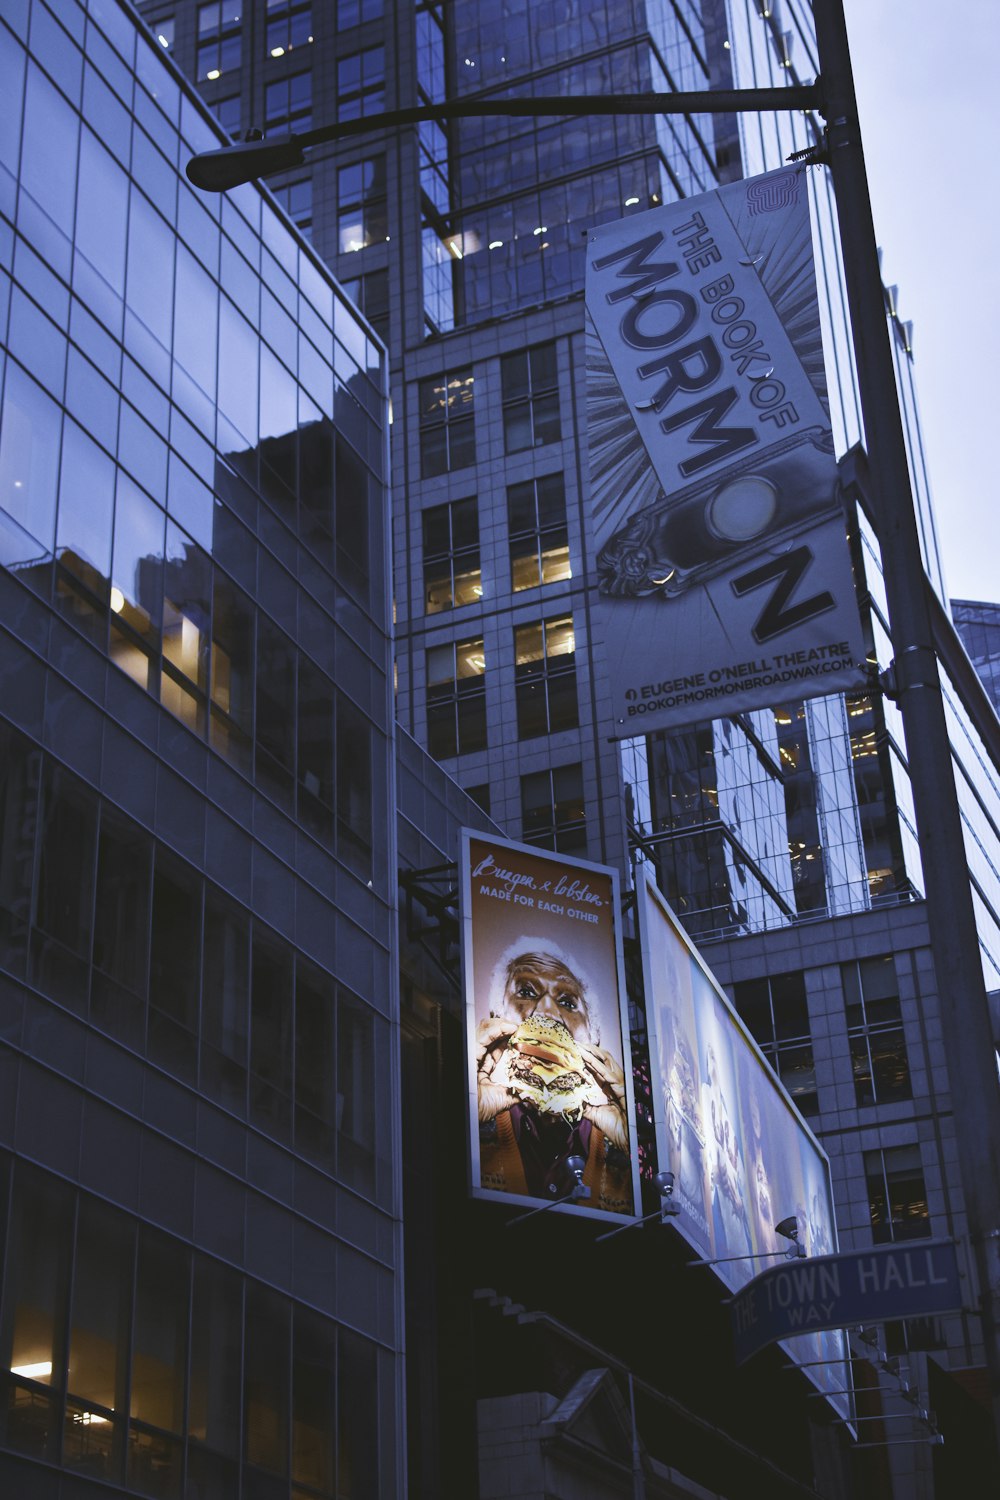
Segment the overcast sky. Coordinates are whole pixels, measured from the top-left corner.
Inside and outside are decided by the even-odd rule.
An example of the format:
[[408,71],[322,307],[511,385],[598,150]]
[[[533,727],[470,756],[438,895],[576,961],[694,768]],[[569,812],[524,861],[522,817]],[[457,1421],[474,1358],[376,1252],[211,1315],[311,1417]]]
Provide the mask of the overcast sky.
[[919,399],[949,593],[953,597],[1000,601],[1000,482],[997,478],[1000,412],[997,345],[1000,328],[1000,72],[1000,0],[962,0],[961,5],[934,0],[845,0],[862,130],[877,235],[884,250],[883,279],[899,286],[899,316],[914,323],[914,350]]

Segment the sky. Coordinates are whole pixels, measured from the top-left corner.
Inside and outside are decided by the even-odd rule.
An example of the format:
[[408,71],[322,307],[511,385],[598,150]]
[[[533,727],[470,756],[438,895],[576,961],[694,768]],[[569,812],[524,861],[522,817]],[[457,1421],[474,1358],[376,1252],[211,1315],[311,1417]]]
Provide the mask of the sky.
[[899,287],[899,315],[914,324],[913,344],[919,403],[949,596],[1000,602],[1000,482],[995,478],[1000,411],[1000,378],[995,350],[1000,303],[1000,2],[987,0],[844,0],[876,233],[884,251],[883,279]]

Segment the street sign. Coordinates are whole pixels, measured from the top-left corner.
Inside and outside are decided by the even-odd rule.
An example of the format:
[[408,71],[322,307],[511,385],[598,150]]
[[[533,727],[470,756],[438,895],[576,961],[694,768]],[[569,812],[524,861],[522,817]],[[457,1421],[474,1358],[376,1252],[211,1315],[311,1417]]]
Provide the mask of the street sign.
[[957,1311],[964,1305],[956,1242],[947,1240],[880,1245],[864,1250],[788,1262],[768,1269],[746,1285],[730,1302],[736,1363],[740,1364],[771,1342],[805,1332]]

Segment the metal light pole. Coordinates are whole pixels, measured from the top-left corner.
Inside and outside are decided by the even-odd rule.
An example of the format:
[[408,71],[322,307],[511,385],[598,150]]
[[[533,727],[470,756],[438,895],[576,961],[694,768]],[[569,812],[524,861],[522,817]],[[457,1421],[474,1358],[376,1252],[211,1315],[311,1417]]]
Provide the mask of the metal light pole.
[[381,113],[296,134],[286,133],[264,140],[251,131],[245,141],[194,157],[185,169],[193,185],[214,192],[302,164],[305,150],[323,143],[424,122],[487,116],[558,117],[619,114],[645,115],[814,110],[827,120],[827,157],[835,191],[865,433],[876,504],[898,684],[922,858],[926,901],[969,1237],[979,1285],[979,1304],[997,1439],[1000,1448],[1000,1086],[969,883],[960,814],[904,438],[898,402],[864,162],[842,0],[813,0],[821,78],[813,84],[776,88],[575,98],[535,96],[497,100],[460,100]]
[[967,1224],[979,1286],[979,1306],[998,1446],[1000,1440],[1000,1082],[982,969],[952,757],[932,630],[928,583],[923,566],[879,269],[842,0],[813,0],[828,139],[828,159],[835,190],[863,418],[883,562],[897,680],[920,845],[927,910]]

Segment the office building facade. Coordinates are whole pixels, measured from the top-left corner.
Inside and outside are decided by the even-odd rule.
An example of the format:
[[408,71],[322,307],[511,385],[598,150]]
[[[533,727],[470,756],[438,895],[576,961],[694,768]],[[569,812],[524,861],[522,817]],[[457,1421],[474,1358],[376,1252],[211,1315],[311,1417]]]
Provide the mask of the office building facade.
[[[606,674],[590,603],[594,566],[585,457],[583,263],[588,228],[780,163],[789,150],[816,143],[818,119],[696,116],[665,119],[472,121],[357,137],[272,180],[271,192],[386,342],[392,402],[393,581],[398,721],[467,792],[470,804],[440,790],[456,818],[480,806],[511,836],[627,867],[636,847],[735,997],[832,1155],[845,1243],[962,1232],[963,1220],[921,897],[920,866],[899,715],[887,695],[819,700],[620,745],[610,742]],[[808,6],[790,1],[784,12],[746,0],[610,0],[573,6],[347,0],[320,6],[282,0],[144,0],[140,12],[227,131],[300,129],[450,97],[744,86],[810,79],[817,72]],[[876,665],[890,663],[876,530],[858,444],[862,434],[829,187],[821,167],[810,169],[832,419],[846,486],[859,503],[853,542]],[[996,748],[956,664],[951,708],[987,980],[997,960]],[[454,1079],[455,1022],[445,1023],[448,962],[413,982],[406,1034],[423,1063],[432,1052],[444,1077]],[[980,1365],[974,1322],[957,1317],[939,1328],[891,1332],[925,1390],[935,1368]],[[887,300],[929,578],[943,596],[915,415],[908,331]],[[230,414],[236,432],[260,439],[261,526],[289,488],[287,428],[248,434]],[[251,761],[301,816],[313,792],[280,745],[264,744]],[[410,1471],[415,1493],[431,1495],[453,1452],[442,1436],[434,1454],[410,1422]],[[930,1450],[918,1422],[914,1444],[894,1466],[899,1495],[934,1493]],[[238,745],[208,680],[188,714],[218,756],[223,731]],[[260,331],[286,370],[282,297],[270,281],[259,302]],[[463,1384],[442,1347],[424,1388],[456,1396]],[[228,297],[242,312],[243,265],[230,254],[218,273]],[[420,859],[448,863],[453,826],[439,822]],[[348,581],[357,546],[346,523],[332,556]],[[184,710],[187,678],[170,670],[161,647],[161,676]],[[443,1196],[463,1194],[462,1163],[452,1153]],[[259,722],[289,722],[277,687]],[[305,378],[295,421],[307,430],[314,395]],[[378,902],[374,896],[342,879],[337,899]],[[333,613],[351,639],[364,620]],[[350,865],[352,834],[334,829]],[[425,1307],[415,1328],[440,1327]]]
[[951,599],[952,617],[960,639],[974,666],[995,709],[1000,713],[1000,607],[991,603]]
[[216,203],[198,201],[182,175],[187,156],[222,139],[212,119],[129,8],[112,0],[6,3],[0,9],[0,237],[2,630],[2,999],[0,1189],[3,1253],[0,1487],[5,1495],[398,1496],[403,1488],[394,754],[386,536],[387,405],[383,353],[321,263],[256,187]]

